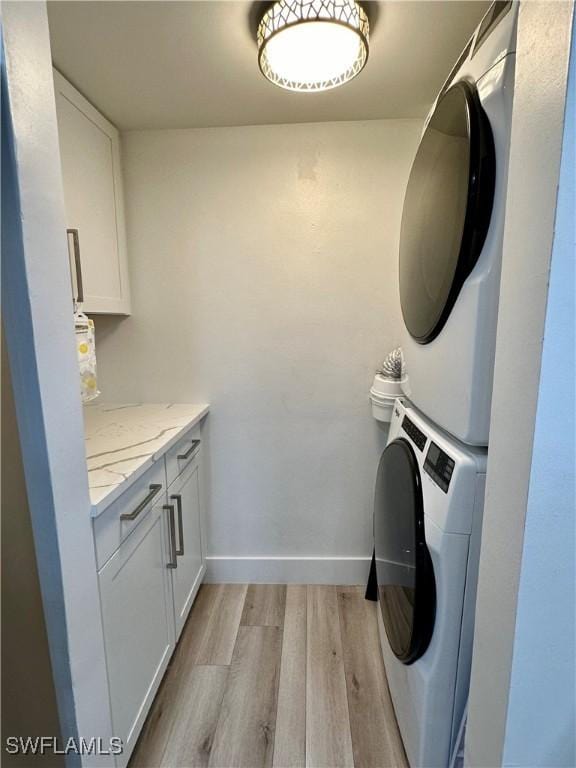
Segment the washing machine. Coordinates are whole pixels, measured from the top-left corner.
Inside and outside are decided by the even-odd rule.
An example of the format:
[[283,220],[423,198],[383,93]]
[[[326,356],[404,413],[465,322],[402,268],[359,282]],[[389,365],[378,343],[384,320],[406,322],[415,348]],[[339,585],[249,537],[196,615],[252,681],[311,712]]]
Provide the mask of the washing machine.
[[402,215],[399,261],[400,300],[404,324],[402,343],[407,373],[404,394],[436,423],[466,444],[486,446],[488,441],[499,289],[514,78],[517,3],[497,2],[492,5],[451,72],[427,119],[409,178]]
[[380,637],[390,692],[409,763],[412,768],[448,768],[466,705],[470,677],[475,605],[486,466],[486,449],[465,446],[434,425],[405,400],[397,399],[394,405],[388,440],[379,465],[376,484],[374,518],[375,556]]

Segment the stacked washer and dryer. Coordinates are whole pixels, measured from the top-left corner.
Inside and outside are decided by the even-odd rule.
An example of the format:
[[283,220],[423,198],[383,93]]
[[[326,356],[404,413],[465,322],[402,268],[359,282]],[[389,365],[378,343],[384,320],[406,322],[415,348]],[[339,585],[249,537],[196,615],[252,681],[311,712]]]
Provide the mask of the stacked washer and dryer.
[[382,455],[377,475],[374,516],[375,556],[381,642],[391,695],[407,756],[412,768],[448,767],[454,758],[469,687],[491,400],[514,77],[517,7],[509,1],[493,3],[449,76],[427,118],[406,191],[400,239],[400,295],[404,326],[403,346],[406,368],[402,397],[394,405],[387,445]]

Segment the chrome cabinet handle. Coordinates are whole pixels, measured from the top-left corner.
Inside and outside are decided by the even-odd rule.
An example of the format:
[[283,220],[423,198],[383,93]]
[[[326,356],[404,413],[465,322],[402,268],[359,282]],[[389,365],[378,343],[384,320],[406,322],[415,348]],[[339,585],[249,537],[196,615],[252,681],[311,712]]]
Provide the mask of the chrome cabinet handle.
[[81,260],[80,256],[79,235],[78,229],[67,229],[67,235],[72,236],[74,260],[76,276],[76,303],[83,303],[84,299],[82,271]]
[[184,544],[183,523],[182,502],[182,498],[181,494],[171,494],[170,499],[176,501],[178,517],[179,539],[180,543],[180,547],[176,549],[176,555],[180,556],[184,555]]
[[128,513],[124,513],[120,515],[120,520],[133,520],[145,509],[155,496],[159,493],[162,488],[162,484],[151,484],[149,487],[149,492],[146,497],[142,500],[132,512]]
[[169,532],[170,554],[170,559],[167,564],[167,568],[173,569],[177,568],[176,549],[176,537],[175,530],[174,509],[174,505],[164,505],[163,509],[168,512]]
[[183,454],[176,455],[179,460],[184,460],[188,459],[201,444],[201,440],[193,440],[191,446],[188,451]]

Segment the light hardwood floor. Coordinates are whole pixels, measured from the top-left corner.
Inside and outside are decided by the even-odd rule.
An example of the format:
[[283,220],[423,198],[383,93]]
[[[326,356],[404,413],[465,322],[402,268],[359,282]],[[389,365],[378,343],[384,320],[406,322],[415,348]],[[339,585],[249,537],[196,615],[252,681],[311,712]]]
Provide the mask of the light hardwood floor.
[[407,763],[392,707],[379,646],[376,604],[365,600],[361,587],[278,585],[209,585],[202,586],[132,757],[128,768],[258,768],[262,767],[285,768],[406,768]]

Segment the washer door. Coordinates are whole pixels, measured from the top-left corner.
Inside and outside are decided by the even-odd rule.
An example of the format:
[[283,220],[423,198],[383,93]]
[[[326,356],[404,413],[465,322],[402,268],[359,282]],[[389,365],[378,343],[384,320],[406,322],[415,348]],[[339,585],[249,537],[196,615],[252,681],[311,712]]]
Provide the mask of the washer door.
[[495,155],[491,128],[474,87],[463,80],[448,89],[440,98],[423,135],[411,170],[403,208],[400,245],[400,295],[404,322],[411,336],[421,344],[429,343],[439,334],[448,318],[464,282],[476,263],[482,249],[489,226],[493,202],[495,177]]
[[435,580],[431,558],[425,540],[423,502],[420,472],[414,451],[407,440],[400,438],[390,443],[383,452],[379,466],[376,486],[374,522],[376,568],[380,608],[389,643],[396,656],[405,664],[411,664],[426,651],[433,633],[436,603]]

